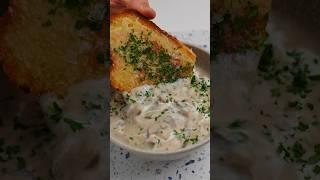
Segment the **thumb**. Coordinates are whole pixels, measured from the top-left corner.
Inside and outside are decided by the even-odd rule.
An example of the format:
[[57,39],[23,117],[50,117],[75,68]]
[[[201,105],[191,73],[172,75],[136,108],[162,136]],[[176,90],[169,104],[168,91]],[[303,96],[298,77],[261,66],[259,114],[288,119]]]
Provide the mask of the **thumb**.
[[152,19],[155,18],[156,14],[156,13],[152,8],[148,7],[141,7],[137,9],[141,14],[147,17]]
[[132,3],[128,4],[128,8],[136,10],[143,15],[147,17],[152,19],[153,18],[156,16],[156,12],[150,7],[148,1],[132,1],[130,2]]

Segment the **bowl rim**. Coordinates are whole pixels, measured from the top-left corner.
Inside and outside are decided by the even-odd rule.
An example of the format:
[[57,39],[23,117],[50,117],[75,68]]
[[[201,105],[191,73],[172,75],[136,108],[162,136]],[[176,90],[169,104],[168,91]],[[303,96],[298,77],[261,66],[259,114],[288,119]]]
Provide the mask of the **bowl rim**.
[[[201,141],[199,142],[201,143],[194,144],[187,147],[172,151],[156,151],[140,149],[140,148],[129,145],[123,142],[112,136],[111,129],[110,131],[110,138],[111,142],[124,149],[134,153],[138,153],[148,155],[173,155],[188,152],[199,148],[209,143],[210,141],[210,135]],[[197,49],[204,52],[209,55],[209,62],[210,60],[210,52],[206,50],[199,45],[187,43],[184,42],[184,45],[185,44],[192,49]],[[209,69],[209,73],[210,75],[210,71]]]
[[133,152],[138,153],[142,153],[148,155],[171,155],[178,154],[190,151],[198,148],[210,142],[210,135],[199,143],[189,146],[185,148],[181,148],[177,150],[171,151],[158,151],[160,152],[154,151],[141,149],[127,144],[120,141],[121,140],[116,140],[116,138],[112,137],[110,132],[110,138],[111,142],[124,149]]

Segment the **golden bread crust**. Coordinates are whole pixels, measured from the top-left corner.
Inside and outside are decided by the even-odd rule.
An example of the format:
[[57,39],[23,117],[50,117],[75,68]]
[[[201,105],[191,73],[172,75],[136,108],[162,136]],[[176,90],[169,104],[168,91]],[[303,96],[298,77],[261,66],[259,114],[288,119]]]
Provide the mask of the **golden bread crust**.
[[214,8],[214,17],[219,17],[223,20],[219,20],[213,24],[214,37],[213,42],[214,51],[214,55],[221,53],[234,53],[246,51],[247,49],[251,49],[258,50],[261,46],[268,35],[266,31],[266,28],[268,20],[268,14],[271,8],[271,0],[242,0],[238,1],[226,0],[213,0]]
[[[75,30],[74,25],[77,20],[74,16],[65,9],[60,9],[58,14],[54,16],[48,14],[51,5],[47,1],[37,0],[26,1],[12,1],[10,5],[10,12],[0,19],[1,28],[4,23],[6,28],[0,30],[0,61],[5,72],[11,80],[15,82],[18,86],[29,90],[31,93],[38,94],[49,92],[53,92],[59,95],[63,95],[69,86],[78,82],[89,79],[96,79],[104,76],[106,72],[106,67],[97,61],[97,54],[104,50],[103,42],[105,41],[105,21],[103,24],[104,27],[102,31],[92,32],[86,29]],[[45,25],[50,19],[50,24]]]
[[137,33],[140,32],[144,32],[146,35],[148,32],[152,32],[151,37],[150,37],[154,45],[165,49],[169,52],[174,51],[171,49],[178,49],[177,51],[180,55],[176,55],[179,60],[180,65],[185,66],[189,64],[191,68],[185,68],[185,72],[180,75],[182,77],[186,77],[191,73],[196,60],[196,57],[192,50],[178,40],[174,37],[166,32],[162,30],[155,24],[135,11],[129,10],[111,16],[110,21],[110,47],[111,57],[112,63],[110,69],[110,77],[111,85],[116,89],[120,91],[129,91],[134,88],[146,84],[155,84],[156,82],[150,79],[140,80],[145,76],[144,72],[135,71],[134,68],[126,63],[125,62],[124,58],[120,56],[118,52],[115,51],[115,48],[117,48],[124,42],[128,40],[128,35],[132,30]]

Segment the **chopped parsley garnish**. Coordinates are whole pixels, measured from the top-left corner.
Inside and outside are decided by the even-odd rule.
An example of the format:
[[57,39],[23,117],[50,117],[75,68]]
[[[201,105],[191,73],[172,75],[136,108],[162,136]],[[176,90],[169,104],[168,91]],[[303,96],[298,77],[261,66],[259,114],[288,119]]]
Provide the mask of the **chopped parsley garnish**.
[[166,98],[165,102],[168,103],[169,102],[173,102],[173,99],[172,94],[168,94],[166,97]]
[[209,118],[210,114],[210,107],[205,106],[204,104],[200,104],[196,109],[197,111],[203,114],[208,116]]
[[48,114],[49,118],[53,120],[57,123],[61,120],[62,116],[62,110],[58,104],[57,102],[53,102],[51,106],[49,106],[49,110]]
[[200,93],[200,96],[208,96],[208,93],[207,93],[209,89],[210,85],[210,81],[208,80],[206,80],[202,78],[196,79],[198,78],[194,75],[192,75],[190,79],[190,82],[191,86],[195,88],[195,92],[196,91]]
[[303,108],[303,104],[301,102],[297,101],[292,101],[288,102],[288,107],[297,109],[298,110],[302,110]]
[[189,141],[193,144],[199,143],[198,142],[198,136],[197,136],[194,138],[189,139]]
[[288,58],[287,61],[291,62],[283,65],[280,64],[280,61],[276,60],[274,56],[273,47],[271,44],[266,44],[258,66],[259,74],[261,76],[266,80],[275,81],[279,87],[273,88],[273,89],[277,90],[272,92],[273,97],[277,97],[281,94],[280,90],[285,90],[290,93],[294,95],[300,96],[301,98],[305,98],[311,91],[309,87],[311,78],[309,69],[308,64],[304,64],[303,53],[295,50],[289,51],[286,53]]
[[314,174],[316,174],[316,175],[320,174],[320,166],[318,165],[316,165],[313,169]]
[[248,50],[258,50],[264,43],[268,36],[267,32],[265,31],[264,26],[257,26],[257,22],[262,22],[267,20],[264,18],[268,16],[263,17],[259,12],[258,6],[252,3],[248,3],[246,7],[243,9],[243,13],[240,15],[233,16],[230,11],[225,11],[225,13],[218,16],[219,18],[214,19],[213,26],[215,36],[216,37],[212,38],[213,43],[213,55],[215,56],[221,53],[244,53]]
[[126,103],[134,103],[137,101],[133,99],[132,99],[130,95],[128,94],[126,94],[124,98],[125,98]]
[[287,160],[291,160],[291,158],[290,153],[287,149],[283,144],[284,143],[279,143],[279,145],[277,149],[277,152],[281,155],[283,156],[284,160],[289,161]]
[[155,121],[156,121],[164,114],[169,110],[167,109],[165,109],[162,111],[161,112],[158,116],[155,117]]
[[309,129],[309,125],[301,122],[299,122],[298,127],[297,125],[296,129],[302,132],[304,132]]
[[306,151],[302,145],[301,143],[297,142],[295,142],[291,149],[293,153],[294,158],[298,160],[301,160],[299,159],[303,157],[302,156],[306,153]]
[[202,91],[206,91],[208,87],[210,87],[209,83],[207,83],[204,79],[200,79],[198,80],[195,75],[192,75],[190,80],[191,86],[197,88]]
[[81,102],[85,109],[88,110],[101,110],[102,108],[102,107],[100,104],[96,104],[92,102],[89,102],[84,100]]
[[203,79],[200,83],[200,91],[204,92],[208,91],[206,90],[211,86],[204,80]]
[[240,128],[244,123],[245,125],[246,121],[237,119],[238,120],[235,120],[227,126],[229,127],[227,128],[233,129]]
[[84,128],[83,124],[75,121],[69,118],[64,118],[63,121],[67,124],[68,124],[70,128],[71,128],[73,132],[76,132]]
[[49,118],[53,120],[57,123],[58,123],[62,120],[67,124],[68,124],[70,128],[71,128],[73,132],[79,131],[80,129],[84,128],[82,124],[71,119],[63,116],[63,111],[59,105],[58,106],[57,102],[53,102],[49,107],[49,111],[48,114]]
[[115,113],[117,116],[119,114],[119,110],[118,112],[117,107],[111,107],[110,110],[111,113]]
[[146,90],[148,91],[145,91],[144,95],[145,97],[149,97],[153,96],[153,94],[151,90]]
[[137,35],[132,31],[129,35],[127,42],[117,48],[114,49],[114,51],[124,58],[126,63],[132,65],[135,71],[141,72],[145,76],[140,80],[150,80],[154,81],[158,83],[166,83],[175,82],[184,71],[185,70],[193,67],[175,65],[172,58],[165,49],[161,48],[155,48],[158,46],[149,40],[150,33]]
[[266,73],[273,71],[275,67],[274,67],[276,64],[276,62],[274,58],[273,46],[270,44],[266,44],[264,47],[262,54],[260,58],[259,64],[258,67],[259,71]]
[[174,135],[178,137],[179,139],[183,140],[183,144],[184,146],[188,144],[189,143],[194,144],[198,143],[199,139],[198,140],[198,135],[197,135],[194,137],[189,137],[191,136],[187,137],[187,135],[185,133],[185,129],[180,129],[180,132],[176,131],[178,130],[173,130]]
[[178,132],[178,131],[174,129],[173,132],[175,133],[173,134],[182,139],[184,139],[186,138],[185,132],[184,134],[185,129],[180,129],[180,132]]
[[192,75],[191,80],[191,82],[190,82],[193,87],[196,87],[197,85],[196,76],[194,75]]
[[[91,7],[90,5],[95,1],[87,0],[48,0],[51,6],[48,12],[48,15],[52,16],[57,14],[57,10],[58,11],[62,9],[67,10],[74,16],[78,19],[75,23],[74,27],[77,31],[83,28],[88,28],[92,31],[99,31],[102,29],[103,15],[104,11],[103,10],[103,5],[100,6],[94,10],[94,14],[90,14],[91,11],[87,9]],[[48,23],[42,24],[46,27],[51,26],[52,22]]]

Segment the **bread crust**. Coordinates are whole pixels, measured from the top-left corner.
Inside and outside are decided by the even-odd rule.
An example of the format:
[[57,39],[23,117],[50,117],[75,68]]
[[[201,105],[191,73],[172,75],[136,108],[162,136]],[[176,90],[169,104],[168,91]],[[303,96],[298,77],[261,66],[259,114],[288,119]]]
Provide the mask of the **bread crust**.
[[[165,31],[161,29],[154,23],[143,16],[137,12],[133,10],[126,10],[122,12],[114,15],[111,15],[110,20],[110,26],[113,26],[115,22],[119,21],[123,18],[129,18],[136,19],[141,25],[146,27],[153,32],[159,33],[169,39],[170,43],[174,44],[180,51],[190,58],[192,66],[184,76],[186,76],[192,72],[193,66],[196,60],[196,56],[193,51],[181,42],[176,38]],[[122,73],[119,72],[122,65],[121,61],[121,57],[120,57],[110,48],[111,56],[111,61],[112,63],[110,69],[110,79],[112,87],[120,91],[129,91],[134,88],[140,86],[144,84],[153,84],[155,83],[149,80],[141,81],[140,82],[139,77],[143,76],[143,74],[135,73],[127,73],[136,77],[128,76],[123,78],[128,78],[128,82],[124,83],[125,79],[119,79],[117,76]],[[110,34],[111,38],[112,38],[112,33]]]
[[263,44],[268,35],[266,28],[268,20],[268,13],[271,7],[271,0],[245,0],[241,1],[223,0],[214,0],[213,3],[217,6],[214,6],[214,13],[215,17],[223,17],[223,20],[218,21],[213,24],[213,32],[215,35],[213,41],[214,56],[220,53],[241,53],[247,50],[258,50]]
[[[32,12],[26,11],[25,5],[19,1],[10,1],[10,10],[2,17],[0,17],[0,24],[2,28],[0,30],[0,63],[2,63],[3,70],[7,74],[8,78],[20,87],[34,94],[40,94],[48,92],[53,92],[61,96],[63,96],[69,86],[83,80],[101,78],[107,72],[105,66],[100,64],[97,60],[97,55],[102,49],[95,47],[90,50],[87,50],[83,55],[84,59],[86,59],[84,63],[78,63],[74,64],[74,67],[63,66],[64,62],[70,60],[62,57],[57,63],[61,63],[58,69],[50,68],[49,63],[54,64],[56,59],[45,57],[44,58],[42,63],[46,70],[42,70],[42,65],[37,62],[33,62],[31,58],[22,59],[23,55],[18,55],[17,50],[18,46],[9,46],[9,44],[13,42],[7,37],[9,33],[23,34],[25,29],[18,29],[23,21],[22,18],[26,16],[26,14]],[[43,33],[41,25],[39,25],[30,39],[36,39],[39,41],[35,42],[30,42],[29,45],[35,47],[41,43],[42,39],[37,39],[37,31],[38,32]],[[103,30],[90,35],[94,37],[94,38],[101,41],[104,40],[106,29],[105,31],[106,24],[103,20]],[[47,34],[49,36],[53,34],[59,36],[60,31],[54,31],[54,30]],[[42,55],[41,49],[34,54],[34,57]],[[71,69],[74,69],[74,74],[67,72]],[[56,39],[56,41],[64,41],[64,39]],[[45,60],[48,60],[48,64],[45,64]],[[41,24],[40,19],[37,23]],[[26,34],[25,36],[30,36],[30,34]],[[62,52],[66,52],[69,50],[61,51]],[[53,46],[57,44],[53,42]],[[56,48],[59,48],[58,43]]]
[[146,18],[136,11],[132,10],[127,10],[115,15],[111,15],[110,19],[111,25],[112,23],[112,22],[119,18],[126,17],[128,17],[139,18],[140,22],[144,25],[148,27],[154,31],[156,31],[163,34],[171,40],[178,46],[182,48],[183,48],[184,52],[189,54],[187,55],[195,58],[196,56],[193,52],[192,50],[182,43],[175,37],[171,35],[165,31],[161,29],[154,23]]

